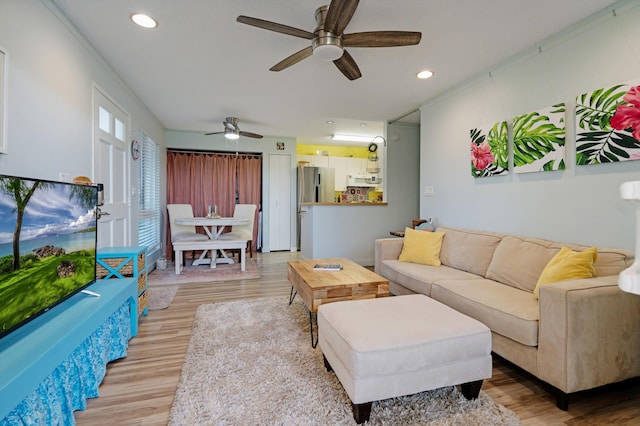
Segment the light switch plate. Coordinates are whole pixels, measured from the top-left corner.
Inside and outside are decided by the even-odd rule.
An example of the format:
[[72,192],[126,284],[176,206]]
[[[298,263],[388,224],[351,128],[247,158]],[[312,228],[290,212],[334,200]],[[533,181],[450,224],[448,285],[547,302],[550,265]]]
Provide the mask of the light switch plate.
[[425,196],[433,196],[434,194],[434,187],[432,186],[425,186],[423,192]]

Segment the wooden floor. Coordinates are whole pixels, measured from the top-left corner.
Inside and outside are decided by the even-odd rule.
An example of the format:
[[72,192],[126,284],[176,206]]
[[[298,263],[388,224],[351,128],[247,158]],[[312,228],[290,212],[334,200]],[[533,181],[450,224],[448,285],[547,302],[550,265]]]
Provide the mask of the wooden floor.
[[[88,401],[87,410],[76,412],[77,425],[166,425],[190,337],[195,310],[200,304],[239,299],[289,295],[290,286],[287,280],[286,260],[297,258],[297,253],[280,252],[254,255],[261,278],[254,280],[181,285],[169,309],[149,312],[148,316],[141,319],[138,336],[131,340],[127,357],[109,364],[106,377],[100,388],[100,397]],[[524,425],[640,425],[640,380],[580,394],[571,401],[568,412],[556,408],[554,399],[543,384],[495,355],[493,377],[484,383],[482,389],[496,401],[515,411]]]

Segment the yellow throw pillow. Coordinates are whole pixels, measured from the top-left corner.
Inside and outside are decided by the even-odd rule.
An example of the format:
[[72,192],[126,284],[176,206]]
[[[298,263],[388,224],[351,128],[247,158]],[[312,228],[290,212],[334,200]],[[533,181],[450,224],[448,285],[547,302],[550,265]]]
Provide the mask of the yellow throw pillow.
[[539,279],[534,290],[534,296],[538,299],[540,286],[550,283],[575,279],[590,278],[594,276],[595,272],[594,263],[597,259],[597,247],[592,247],[581,252],[575,252],[566,247],[562,247],[560,251],[548,262]]
[[406,227],[402,251],[398,260],[404,262],[410,262],[435,266],[440,266],[440,253],[444,232],[429,232],[418,230],[414,230]]

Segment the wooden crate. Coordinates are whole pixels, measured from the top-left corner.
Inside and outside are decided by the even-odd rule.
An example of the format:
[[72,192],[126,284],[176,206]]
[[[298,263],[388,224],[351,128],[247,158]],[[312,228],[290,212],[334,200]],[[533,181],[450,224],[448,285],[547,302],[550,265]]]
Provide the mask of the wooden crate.
[[138,278],[138,293],[140,293],[146,288],[147,284],[147,274],[141,274]]
[[[134,271],[134,264],[133,259],[129,258],[127,262],[116,271],[125,277],[131,277],[135,276]],[[100,260],[114,269],[119,265],[125,261],[126,257],[103,258]],[[104,278],[111,273],[104,266],[97,262],[96,267],[96,275],[98,279]],[[140,253],[138,256],[138,272],[144,270],[145,264],[145,253]]]
[[138,302],[138,317],[139,319],[142,315],[143,311],[145,310],[148,305],[148,291],[145,291],[145,292],[139,295]]

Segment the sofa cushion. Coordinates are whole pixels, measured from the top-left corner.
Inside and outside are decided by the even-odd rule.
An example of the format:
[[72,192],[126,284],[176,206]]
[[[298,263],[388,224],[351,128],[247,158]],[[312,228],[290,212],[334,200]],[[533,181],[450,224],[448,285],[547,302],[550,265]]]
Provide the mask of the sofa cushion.
[[559,250],[559,246],[554,248],[553,243],[542,240],[534,240],[511,236],[505,236],[496,249],[492,260],[487,271],[486,278],[497,281],[522,290],[533,292],[540,275],[548,263]]
[[445,233],[439,232],[431,232],[417,231],[410,228],[406,228],[403,244],[403,247],[398,260],[402,262],[411,262],[434,266],[441,266],[440,255],[442,240]]
[[538,342],[539,308],[537,301],[530,292],[522,290],[490,280],[481,278],[472,280],[439,280],[431,285],[431,297],[485,324],[494,332],[528,346],[537,346]]
[[[597,277],[613,275],[617,275],[623,270],[631,266],[635,258],[634,253],[631,251],[623,249],[607,248],[603,248],[597,247],[598,254],[597,259],[594,263],[595,272],[593,276]],[[565,246],[574,251],[584,251],[590,248],[590,246],[571,244],[555,243],[554,241],[553,246],[554,247],[560,248]]]
[[579,251],[575,252],[566,247],[562,247],[560,251],[551,259],[544,269],[534,289],[534,295],[537,299],[540,286],[550,283],[564,281],[573,279],[590,278],[594,276],[595,270],[593,265],[598,256],[597,247],[592,247],[583,251]]
[[439,227],[437,230],[445,233],[440,254],[440,259],[443,265],[482,276],[485,276],[495,250],[502,238],[502,234],[445,227]]
[[444,266],[438,267],[413,263],[401,262],[398,260],[388,260],[381,261],[378,273],[386,278],[390,281],[394,282],[416,293],[420,293],[429,296],[431,292],[431,283],[440,279],[450,279],[467,280],[481,278],[477,275]]

